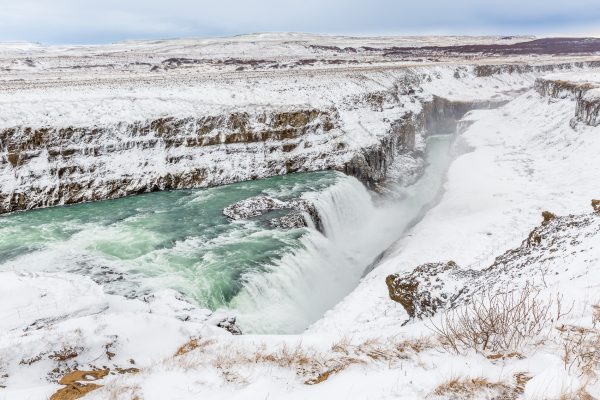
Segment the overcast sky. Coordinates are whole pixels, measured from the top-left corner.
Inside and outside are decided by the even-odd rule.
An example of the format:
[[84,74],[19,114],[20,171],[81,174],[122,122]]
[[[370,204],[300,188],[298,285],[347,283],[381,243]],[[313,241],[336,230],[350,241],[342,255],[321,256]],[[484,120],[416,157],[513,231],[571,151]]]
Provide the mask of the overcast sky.
[[534,34],[539,35],[600,36],[600,0],[333,0],[140,0],[0,0],[0,41],[33,41],[45,43],[107,43],[126,39],[225,36],[247,33],[288,31],[356,35],[398,34]]

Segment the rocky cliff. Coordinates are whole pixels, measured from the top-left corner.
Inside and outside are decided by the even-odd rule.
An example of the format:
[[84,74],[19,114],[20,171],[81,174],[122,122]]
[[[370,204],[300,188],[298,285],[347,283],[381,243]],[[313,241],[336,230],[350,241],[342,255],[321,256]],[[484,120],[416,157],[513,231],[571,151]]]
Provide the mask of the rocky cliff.
[[571,122],[571,126],[574,127],[579,123],[591,126],[596,126],[600,125],[600,82],[597,77],[591,77],[589,80],[576,78],[570,81],[568,75],[566,78],[560,79],[552,77],[537,79],[535,83],[535,89],[541,96],[546,96],[552,99],[561,99],[568,98],[576,101],[576,106],[574,116]]
[[246,112],[202,117],[176,118],[170,117],[104,126],[72,126],[61,128],[47,126],[39,128],[20,126],[0,130],[0,169],[6,177],[0,191],[0,213],[33,208],[115,198],[138,193],[172,189],[204,187],[304,170],[310,165],[315,169],[326,169],[336,167],[331,161],[310,149],[323,143],[331,143],[329,150],[333,156],[344,153],[344,144],[336,140],[341,133],[337,126],[339,118],[335,110],[298,109],[292,111],[251,114]]
[[[254,68],[251,60],[232,60],[227,66],[244,66],[244,70],[214,72],[215,62],[182,62],[190,59],[163,49],[154,54],[135,48],[128,55],[102,53],[84,56],[71,49],[61,56],[29,57],[33,62],[22,64],[22,54],[0,60],[10,66],[6,80],[0,83],[2,114],[0,118],[0,213],[50,206],[116,198],[150,191],[206,187],[296,172],[334,169],[355,176],[371,188],[377,188],[394,171],[410,170],[413,177],[422,165],[423,136],[429,133],[447,133],[455,130],[458,120],[470,109],[493,107],[504,103],[514,92],[528,88],[539,74],[554,71],[596,68],[594,61],[557,61],[530,65],[522,63],[412,66],[401,64],[374,66],[374,53],[364,60],[356,54],[355,67],[340,66],[313,73],[314,64],[283,71],[249,72],[245,68]],[[582,92],[578,96],[577,119],[589,124],[599,123],[597,98]],[[146,60],[163,55],[177,68],[142,71],[148,64],[130,62],[135,59]],[[332,49],[307,47],[306,52],[321,52],[328,57],[338,57]],[[543,91],[563,90],[541,82],[537,86]],[[94,61],[93,74],[83,68]],[[64,74],[65,69],[72,70],[72,77]]]
[[[452,261],[423,264],[417,267],[411,273],[389,275],[386,280],[390,298],[401,304],[410,318],[420,318],[429,317],[444,309],[453,308],[468,301],[472,296],[509,290],[515,290],[526,285],[550,286],[561,280],[578,278],[594,272],[595,267],[588,255],[572,252],[571,248],[578,246],[584,247],[597,241],[600,236],[600,209],[598,200],[592,200],[593,213],[578,215],[556,216],[549,212],[543,212],[543,223],[532,230],[528,237],[516,248],[508,250],[496,258],[490,266],[481,270],[461,267]],[[569,258],[583,259],[584,268],[571,268],[563,261]]]

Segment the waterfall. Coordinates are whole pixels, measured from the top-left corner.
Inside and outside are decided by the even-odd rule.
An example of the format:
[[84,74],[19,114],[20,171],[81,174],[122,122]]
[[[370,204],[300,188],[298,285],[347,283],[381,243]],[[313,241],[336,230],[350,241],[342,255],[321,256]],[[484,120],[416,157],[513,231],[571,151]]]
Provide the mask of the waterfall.
[[355,287],[366,264],[372,259],[374,251],[363,246],[367,235],[373,234],[368,228],[370,222],[374,220],[378,210],[365,187],[355,178],[339,174],[336,183],[322,192],[307,192],[304,196],[315,204],[323,223],[325,236],[313,229],[302,237],[300,249],[285,255],[265,273],[250,273],[243,277],[244,287],[228,305],[237,312],[241,328],[254,333],[296,333],[304,329]]
[[453,157],[452,146],[454,135],[438,135],[429,137],[426,155],[427,166],[422,176],[414,185],[395,188],[396,196],[375,202],[364,186],[355,178],[339,174],[335,184],[320,192],[304,193],[305,197],[314,203],[323,222],[325,236],[313,229],[301,238],[302,247],[284,256],[265,273],[251,273],[243,276],[244,286],[228,306],[235,311],[242,329],[252,333],[299,333],[317,320],[357,286],[366,268],[384,251],[396,241],[434,204],[441,191],[446,171]]

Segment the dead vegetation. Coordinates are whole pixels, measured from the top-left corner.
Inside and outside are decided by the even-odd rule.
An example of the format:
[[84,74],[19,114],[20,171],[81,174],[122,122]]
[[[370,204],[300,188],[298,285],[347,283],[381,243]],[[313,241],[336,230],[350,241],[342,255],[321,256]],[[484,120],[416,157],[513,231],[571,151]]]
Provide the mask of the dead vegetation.
[[[437,334],[444,348],[458,354],[471,350],[487,355],[491,353],[504,355],[521,351],[528,345],[539,342],[552,325],[553,299],[541,299],[539,291],[527,285],[523,290],[507,292],[489,292],[474,297],[463,307],[457,307],[446,312],[440,323],[432,323],[431,329]],[[557,311],[556,318],[562,318],[564,314],[560,300],[556,305]]]
[[112,400],[141,400],[142,398],[139,393],[141,388],[137,385],[125,385],[121,386],[117,386],[107,387],[103,388],[102,397],[103,399]]
[[[332,344],[328,351],[319,351],[311,346],[306,346],[300,343],[295,346],[283,345],[277,348],[268,348],[266,344],[260,345],[253,350],[234,347],[223,347],[208,349],[217,342],[209,340],[193,339],[179,348],[174,358],[168,362],[174,362],[177,367],[185,369],[196,368],[201,365],[216,369],[225,380],[232,383],[243,384],[248,383],[243,374],[246,369],[259,365],[268,365],[274,367],[293,371],[304,384],[311,385],[322,383],[334,375],[354,365],[364,365],[372,363],[384,363],[389,366],[409,359],[414,355],[434,346],[429,340],[423,339],[401,340],[397,338],[371,339],[355,343],[347,337]],[[194,357],[198,351],[202,353],[202,357]]]
[[214,340],[207,339],[203,340],[199,338],[193,338],[179,348],[175,353],[175,357],[179,357],[199,348],[204,348],[214,343]]
[[596,398],[591,395],[590,394],[586,389],[582,388],[581,388],[576,391],[572,393],[564,394],[560,396],[559,400],[596,400]]
[[[596,382],[600,374],[600,305],[592,305],[591,325],[585,326],[562,323],[573,310],[573,304],[565,308],[561,294],[554,298],[544,299],[540,297],[540,292],[527,286],[524,291],[490,294],[472,298],[471,302],[463,307],[448,311],[439,324],[433,324],[432,328],[438,335],[439,341],[446,350],[460,355],[472,351],[484,354],[490,360],[522,359],[528,346],[549,342],[553,345],[558,344],[565,369],[568,373],[581,378],[582,387],[575,392],[563,395],[561,399],[585,400],[592,399],[586,389],[590,383]],[[435,392],[436,395],[453,394],[447,398],[469,398],[476,388],[486,388],[487,382],[472,380],[454,380],[440,386]],[[517,380],[516,388],[521,387],[521,393],[526,381],[531,378],[524,374],[525,379]],[[554,326],[558,331],[558,336],[551,333]]]
[[492,382],[488,379],[484,377],[468,378],[454,378],[437,386],[429,397],[439,397],[447,400],[450,399],[462,400],[480,398],[486,398],[508,400],[517,399],[524,391],[525,385],[532,377],[525,373],[518,373],[514,375],[514,384],[507,382]]
[[78,356],[78,354],[84,349],[73,347],[65,346],[60,350],[56,351],[47,357],[53,360],[59,362],[63,362],[74,358]]
[[502,382],[491,382],[487,379],[482,377],[472,378],[452,379],[438,386],[433,392],[433,397],[439,397],[445,399],[470,399],[481,398],[484,393],[488,396],[484,398],[505,399],[514,399],[517,395],[516,391],[514,387]]
[[564,325],[557,327],[561,340],[561,351],[565,369],[570,373],[574,373],[583,378],[586,383],[598,378],[600,366],[600,305],[592,305],[592,326]]

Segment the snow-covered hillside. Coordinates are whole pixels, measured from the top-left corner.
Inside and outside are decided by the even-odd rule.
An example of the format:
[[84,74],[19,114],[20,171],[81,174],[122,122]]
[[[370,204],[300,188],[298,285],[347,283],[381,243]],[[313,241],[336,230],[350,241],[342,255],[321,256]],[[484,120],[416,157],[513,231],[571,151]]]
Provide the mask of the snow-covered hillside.
[[[507,53],[506,47],[476,53],[470,46],[509,46],[529,39],[519,38],[348,38],[295,35],[262,35],[228,39],[121,43],[109,46],[61,48],[16,44],[0,48],[0,212],[120,197],[152,190],[204,187],[295,172],[335,169],[355,176],[371,188],[402,197],[423,171],[425,137],[456,130],[454,156],[437,197],[411,219],[398,224],[400,239],[383,252],[369,268],[357,287],[301,335],[238,335],[232,315],[200,309],[172,289],[133,298],[105,293],[101,284],[78,274],[32,271],[31,265],[0,271],[0,399],[64,399],[86,394],[89,399],[305,398],[396,399],[500,398],[547,399],[600,397],[600,294],[600,227],[599,200],[600,164],[600,61],[594,52],[523,55]],[[544,326],[526,339],[503,347],[451,346],[443,334],[453,316],[484,298],[526,288]],[[440,49],[457,44],[470,48],[452,52]],[[408,47],[420,48],[429,55],[406,53]]]

